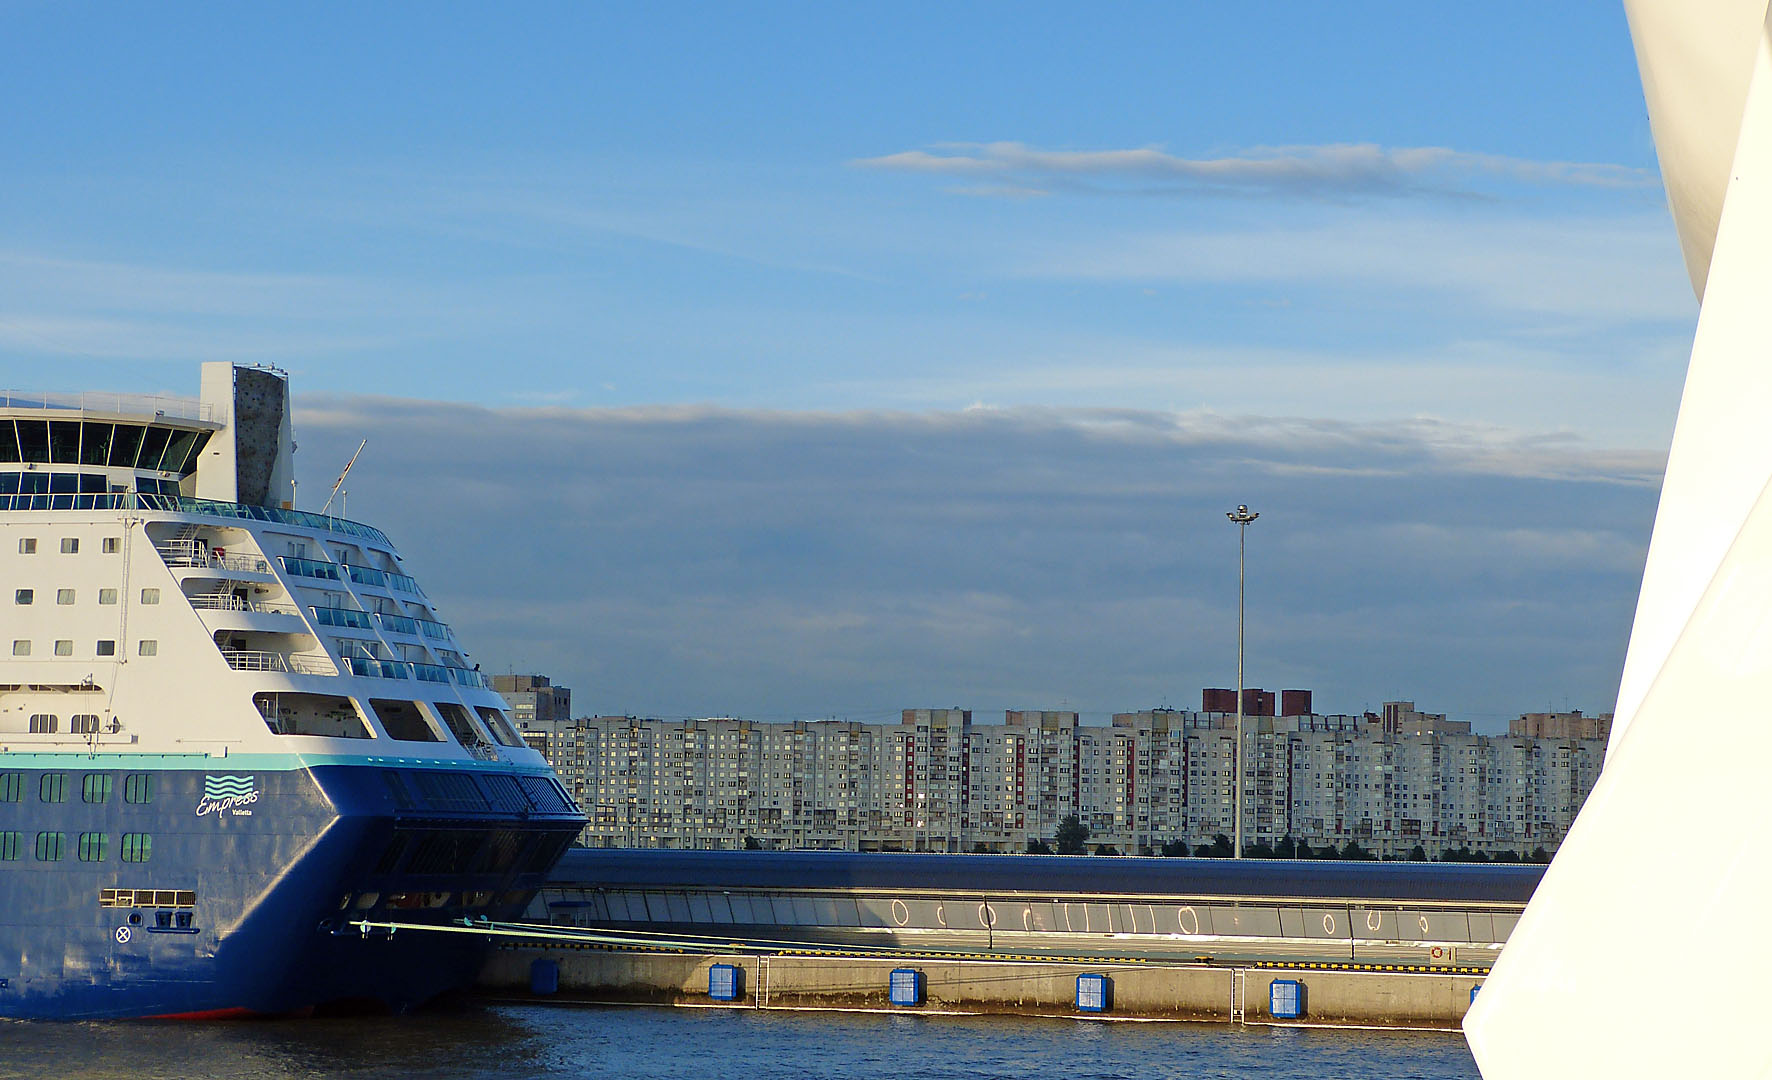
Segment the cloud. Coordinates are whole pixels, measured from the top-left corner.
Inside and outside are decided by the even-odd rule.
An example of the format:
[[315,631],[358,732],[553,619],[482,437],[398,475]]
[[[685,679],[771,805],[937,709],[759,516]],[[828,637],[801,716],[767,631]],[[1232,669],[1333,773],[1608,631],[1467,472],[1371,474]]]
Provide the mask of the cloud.
[[941,144],[935,152],[919,149],[852,161],[863,168],[964,178],[976,182],[956,190],[973,195],[1022,197],[1059,190],[1131,194],[1197,194],[1230,193],[1324,196],[1469,195],[1487,181],[1615,188],[1654,188],[1658,178],[1645,170],[1605,163],[1547,162],[1437,147],[1385,147],[1370,143],[1257,147],[1224,157],[1186,158],[1152,147],[1112,150],[1046,150],[1011,141]]
[[979,408],[962,411],[793,413],[692,407],[498,409],[354,397],[306,397],[298,405],[301,470],[314,503],[363,435],[371,441],[352,474],[347,512],[385,528],[486,670],[541,669],[572,686],[583,712],[883,717],[905,706],[1072,707],[1090,713],[1196,701],[1199,686],[1225,684],[1233,643],[1236,545],[1222,512],[1245,501],[1263,514],[1250,533],[1251,682],[1315,688],[1324,707],[1351,710],[1403,696],[1483,722],[1550,702],[1607,709],[1616,684],[1659,479],[1659,455],[1608,450],[1572,437],[1421,420],[1384,424],[1117,409]]

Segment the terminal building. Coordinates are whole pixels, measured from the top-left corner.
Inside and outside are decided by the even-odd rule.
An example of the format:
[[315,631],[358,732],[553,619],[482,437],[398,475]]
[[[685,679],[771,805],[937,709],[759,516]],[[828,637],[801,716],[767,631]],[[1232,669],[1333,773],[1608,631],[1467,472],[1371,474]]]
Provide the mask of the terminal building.
[[[1153,855],[1208,845],[1233,831],[1234,691],[1208,689],[1199,711],[1158,709],[1116,714],[1108,726],[1082,724],[1076,712],[1011,710],[999,722],[979,723],[968,709],[906,709],[897,724],[836,720],[775,723],[734,718],[648,719],[624,716],[528,718],[516,700],[512,708],[526,739],[545,753],[590,819],[582,843],[594,847],[825,849],[858,851],[1019,852],[1054,840],[1059,824],[1074,815],[1088,830],[1087,852]],[[1570,713],[1523,715],[1504,737],[1472,734],[1468,723],[1418,711],[1411,702],[1390,702],[1378,714],[1317,714],[1307,691],[1245,691],[1245,845],[1344,847],[1350,842],[1379,857],[1436,857],[1459,850],[1522,856],[1555,851],[1601,771],[1609,718]]]

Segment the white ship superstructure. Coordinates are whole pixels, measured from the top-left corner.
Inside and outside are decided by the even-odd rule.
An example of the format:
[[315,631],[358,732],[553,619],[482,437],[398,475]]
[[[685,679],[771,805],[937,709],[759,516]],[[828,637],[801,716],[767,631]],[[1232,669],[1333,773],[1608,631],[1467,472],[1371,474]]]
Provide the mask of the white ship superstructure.
[[[371,998],[402,1006],[445,987],[423,981],[314,977],[296,962],[321,923],[333,966],[348,974],[369,944],[338,932],[343,920],[395,909],[451,918],[518,909],[583,821],[541,759],[514,731],[504,709],[384,533],[368,525],[294,509],[287,383],[275,371],[205,364],[200,400],[92,395],[0,398],[0,872],[0,960],[0,1015],[120,1015],[299,1008],[339,998]],[[178,984],[171,995],[107,994],[164,944],[155,932],[188,930],[213,963],[277,888],[286,890],[300,926],[256,926],[252,941],[289,952],[293,966],[246,979],[188,964],[189,940],[154,975]],[[73,928],[52,912],[71,905]],[[64,949],[45,925],[72,936]]]

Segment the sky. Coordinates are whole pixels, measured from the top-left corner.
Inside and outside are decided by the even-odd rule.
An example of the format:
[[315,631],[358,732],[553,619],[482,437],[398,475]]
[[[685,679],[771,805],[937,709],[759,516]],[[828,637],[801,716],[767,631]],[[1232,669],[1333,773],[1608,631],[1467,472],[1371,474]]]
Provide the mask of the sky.
[[539,669],[574,687],[579,712],[884,717],[907,705],[1113,710],[1197,704],[1198,687],[1234,682],[1235,534],[1222,511],[1251,503],[1250,684],[1315,687],[1320,707],[1352,711],[1400,696],[1492,729],[1528,708],[1611,708],[1696,310],[1666,212],[1623,13],[1613,3],[1445,5],[675,4],[77,5],[0,3],[0,386],[192,393],[203,359],[276,364],[294,380],[303,500],[318,503],[359,438],[371,440],[349,486],[351,511],[387,529],[488,670]]

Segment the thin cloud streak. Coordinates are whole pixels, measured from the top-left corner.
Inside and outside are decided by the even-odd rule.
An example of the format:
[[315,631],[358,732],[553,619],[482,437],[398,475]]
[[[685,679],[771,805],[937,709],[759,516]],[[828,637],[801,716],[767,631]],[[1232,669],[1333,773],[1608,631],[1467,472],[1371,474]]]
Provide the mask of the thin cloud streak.
[[1153,147],[1081,151],[1038,149],[1017,141],[938,144],[936,152],[920,149],[855,160],[850,164],[869,169],[947,176],[984,181],[958,190],[973,195],[1022,197],[1061,190],[1137,194],[1263,193],[1296,196],[1474,195],[1481,181],[1615,188],[1654,188],[1658,178],[1644,170],[1606,163],[1540,161],[1440,147],[1388,147],[1367,143],[1257,147],[1224,157],[1186,158]]

